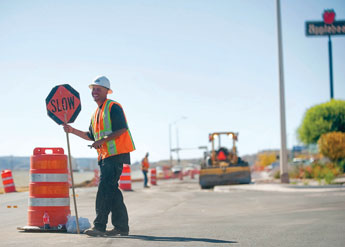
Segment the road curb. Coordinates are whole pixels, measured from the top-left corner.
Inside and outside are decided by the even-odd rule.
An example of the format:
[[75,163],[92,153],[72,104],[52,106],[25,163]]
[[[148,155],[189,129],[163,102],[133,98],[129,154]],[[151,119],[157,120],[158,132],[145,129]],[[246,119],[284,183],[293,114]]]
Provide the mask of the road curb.
[[345,191],[345,186],[341,185],[334,185],[312,186],[303,186],[295,185],[275,184],[251,184],[247,185],[236,185],[220,186],[216,186],[214,187],[214,191],[219,192],[228,192],[236,190],[258,191],[277,192],[322,192]]

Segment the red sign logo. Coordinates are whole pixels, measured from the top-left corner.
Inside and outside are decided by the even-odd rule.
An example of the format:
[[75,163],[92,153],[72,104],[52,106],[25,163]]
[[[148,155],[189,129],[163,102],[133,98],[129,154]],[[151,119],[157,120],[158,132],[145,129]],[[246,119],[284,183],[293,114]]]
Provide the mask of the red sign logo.
[[52,118],[57,124],[69,123],[73,123],[76,118],[81,110],[81,105],[79,93],[75,90],[68,84],[60,85],[53,88],[46,99],[46,104],[48,116]]
[[323,14],[323,19],[326,24],[331,24],[333,23],[335,19],[335,15],[336,15],[333,9],[328,9],[324,11]]

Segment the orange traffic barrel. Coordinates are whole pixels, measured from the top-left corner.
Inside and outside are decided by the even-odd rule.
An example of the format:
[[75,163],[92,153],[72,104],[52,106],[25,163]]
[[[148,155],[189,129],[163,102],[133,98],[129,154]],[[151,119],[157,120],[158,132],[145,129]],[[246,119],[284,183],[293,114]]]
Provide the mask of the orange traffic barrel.
[[164,168],[163,166],[164,179],[167,179],[172,178],[172,174],[170,168]]
[[157,185],[157,179],[156,172],[156,168],[152,168],[151,171],[150,181],[151,185]]
[[64,225],[67,221],[67,217],[70,213],[69,185],[68,180],[68,175],[67,158],[62,148],[35,148],[30,160],[30,179],[29,190],[28,225],[33,226],[44,227],[43,217],[46,213],[48,214],[50,227],[56,227],[60,224]]
[[195,169],[191,169],[193,170],[190,170],[190,178],[193,179],[194,179]]
[[14,181],[13,179],[11,170],[3,170],[1,174],[2,179],[3,183],[3,185],[5,193],[16,192]]
[[72,178],[71,173],[69,168],[68,171],[68,180],[69,188],[72,188]]
[[98,186],[99,184],[100,177],[99,176],[99,171],[98,169],[94,169],[94,177],[91,182],[91,186]]
[[120,178],[119,185],[120,189],[124,190],[125,191],[130,191],[132,190],[131,183],[131,170],[130,165],[125,164],[124,163],[123,168]]

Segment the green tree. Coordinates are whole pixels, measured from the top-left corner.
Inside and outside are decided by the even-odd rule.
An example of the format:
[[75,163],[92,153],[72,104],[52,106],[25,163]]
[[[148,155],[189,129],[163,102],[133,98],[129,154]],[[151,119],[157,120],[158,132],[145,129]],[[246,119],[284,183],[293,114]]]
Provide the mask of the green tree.
[[298,130],[298,136],[299,140],[306,144],[313,144],[317,142],[321,135],[330,132],[338,131],[339,132],[345,132],[345,101],[341,100],[331,100],[331,101],[314,106],[308,109],[306,112],[301,125]]

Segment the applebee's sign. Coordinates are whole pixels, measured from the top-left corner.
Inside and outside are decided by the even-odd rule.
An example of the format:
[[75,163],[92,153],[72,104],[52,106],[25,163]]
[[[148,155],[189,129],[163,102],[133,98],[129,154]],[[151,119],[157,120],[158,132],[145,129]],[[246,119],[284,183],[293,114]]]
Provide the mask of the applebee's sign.
[[335,17],[336,15],[333,9],[328,9],[323,12],[322,18],[323,16],[323,21],[307,21],[306,24],[306,36],[320,36],[339,35],[344,35],[345,33],[345,21],[335,21]]

